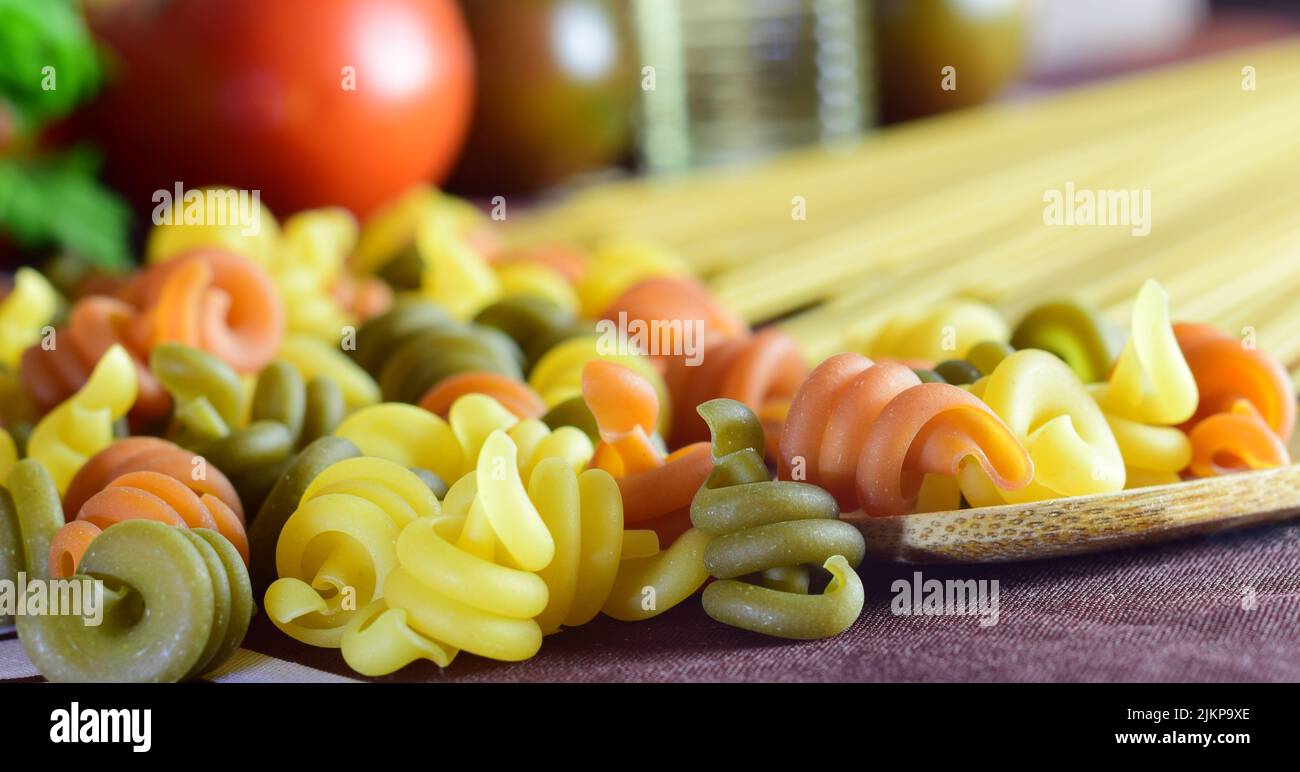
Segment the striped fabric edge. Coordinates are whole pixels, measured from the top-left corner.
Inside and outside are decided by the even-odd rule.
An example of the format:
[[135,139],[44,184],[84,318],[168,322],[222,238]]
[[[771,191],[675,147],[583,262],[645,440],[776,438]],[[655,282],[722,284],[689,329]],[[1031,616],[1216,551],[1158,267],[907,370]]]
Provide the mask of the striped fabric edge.
[[[219,683],[361,683],[359,680],[331,673],[296,663],[271,657],[248,649],[239,648],[233,653],[230,659],[219,668],[205,675],[201,680]],[[26,680],[40,677],[39,673],[26,656],[17,637],[9,637],[0,641],[0,682]]]

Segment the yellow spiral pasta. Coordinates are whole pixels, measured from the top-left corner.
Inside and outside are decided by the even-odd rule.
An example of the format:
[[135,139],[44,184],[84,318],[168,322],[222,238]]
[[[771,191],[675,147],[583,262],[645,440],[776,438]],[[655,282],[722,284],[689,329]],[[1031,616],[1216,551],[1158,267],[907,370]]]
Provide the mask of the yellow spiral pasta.
[[[146,258],[149,263],[160,263],[199,247],[217,247],[248,257],[274,273],[276,252],[280,236],[280,229],[274,216],[260,201],[250,202],[250,216],[256,218],[256,228],[250,223],[237,222],[239,218],[207,217],[208,210],[229,212],[232,200],[237,202],[240,191],[235,189],[209,187],[186,192],[186,196],[195,195],[193,202],[174,201],[176,220],[154,227],[149,234],[146,245]],[[196,207],[203,213],[196,218],[185,218],[185,212]],[[186,223],[185,219],[196,219],[196,223]]]
[[491,267],[460,233],[455,217],[450,212],[440,211],[422,221],[415,235],[417,250],[424,262],[420,291],[422,296],[439,304],[457,319],[467,320],[501,296],[501,285]]
[[676,252],[662,245],[642,240],[616,240],[597,245],[593,251],[591,264],[576,286],[582,315],[588,318],[600,318],[608,307],[626,290],[642,280],[658,276],[692,276],[693,272],[687,262]]
[[602,470],[592,468],[578,475],[558,459],[548,458],[537,465],[529,480],[528,493],[557,545],[551,562],[539,572],[549,591],[548,603],[537,619],[543,633],[584,624],[593,619],[609,599],[619,572],[625,534],[620,490],[612,476]]
[[964,299],[951,299],[924,312],[900,315],[886,322],[868,348],[867,354],[874,358],[889,358],[903,360],[916,360],[935,363],[945,360],[964,358],[971,347],[983,341],[991,340],[1005,342],[1009,340],[1011,331],[1005,319],[993,308],[977,301]]
[[[421,518],[404,527],[397,541],[398,565],[385,582],[382,600],[367,607],[349,626],[342,639],[344,658],[357,671],[370,676],[394,671],[419,657],[446,666],[461,649],[493,659],[516,661],[531,657],[540,649],[543,630],[535,618],[547,611],[550,593],[547,583],[537,572],[548,567],[556,556],[556,542],[519,476],[516,446],[500,429],[485,439],[474,473],[463,478],[448,492],[442,516]],[[541,489],[573,473],[562,461],[546,461],[534,475]],[[583,498],[565,496],[573,491],[548,490],[540,499],[545,507],[572,505]],[[600,483],[587,483],[588,497],[595,503],[609,503],[610,480],[602,493]],[[611,514],[621,522],[621,508]]]
[[447,422],[436,415],[416,406],[400,403],[382,403],[358,410],[343,421],[335,431],[335,436],[350,440],[366,455],[384,458],[408,467],[418,467],[432,471],[445,481],[455,481],[466,471],[467,463],[464,452]]
[[36,425],[27,444],[27,456],[38,461],[48,470],[60,494],[64,493],[72,478],[89,457],[104,449],[113,441],[113,423],[127,414],[135,401],[138,389],[138,382],[135,362],[123,347],[115,344],[100,359],[85,384],[69,398],[57,406]]
[[50,323],[58,309],[59,297],[57,292],[41,273],[30,268],[24,267],[15,272],[13,289],[0,302],[0,366],[12,369],[16,368],[25,349],[39,340],[43,328]]
[[[1016,503],[1121,490],[1126,482],[1124,459],[1106,418],[1074,371],[1058,358],[1042,350],[1028,349],[1010,355],[1000,362],[990,375],[973,385],[971,391],[999,416],[1025,447],[1033,461],[1034,477],[1030,485],[1014,490],[999,490],[993,486],[977,464],[965,464],[961,472],[962,488],[973,504]],[[995,490],[999,498],[989,501]]]
[[678,253],[652,242],[640,240],[611,241],[598,246],[580,276],[569,275],[543,260],[504,259],[492,264],[501,254],[485,216],[469,203],[426,188],[416,189],[366,222],[350,265],[360,273],[375,273],[397,263],[415,262],[419,275],[418,294],[445,307],[456,318],[467,319],[492,302],[502,297],[537,296],[594,319],[623,291],[644,278],[666,275],[693,275],[687,263]]
[[241,191],[221,188],[204,188],[193,192],[199,194],[196,205],[204,208],[205,214],[201,224],[169,223],[155,227],[150,233],[146,249],[148,262],[164,262],[199,247],[217,247],[248,257],[267,270],[281,297],[286,314],[286,329],[289,334],[317,339],[327,343],[336,342],[343,327],[356,322],[331,291],[345,274],[346,259],[358,240],[358,225],[350,213],[340,208],[326,208],[304,211],[291,217],[281,226],[270,212],[258,201],[253,203],[250,216],[256,216],[256,223],[244,222],[229,216],[212,220],[205,215],[210,205],[218,212],[226,212]]
[[1170,320],[1168,295],[1156,281],[1148,280],[1139,292],[1134,304],[1129,338],[1113,368],[1112,374],[1097,396],[1098,402],[1107,413],[1118,417],[1150,424],[1169,426],[1180,424],[1192,416],[1198,404],[1198,392],[1195,380],[1175,337]]
[[6,429],[0,427],[0,480],[7,479],[9,473],[18,460],[18,453],[16,445],[12,437]]
[[559,457],[572,469],[581,469],[590,460],[594,447],[589,438],[576,427],[563,427],[553,430],[537,419],[521,420],[494,399],[483,394],[467,394],[453,403],[447,421],[420,407],[402,403],[384,403],[364,408],[345,419],[335,431],[335,435],[350,440],[366,455],[387,458],[408,467],[428,469],[447,482],[455,482],[473,469],[483,444],[491,433],[498,430],[506,431],[518,450],[517,457],[522,473],[527,477],[542,458]]
[[330,292],[343,271],[346,257],[357,240],[358,226],[350,213],[343,209],[332,208],[306,211],[289,218],[284,225],[272,275],[284,301],[287,332],[336,344],[342,328],[354,322]]
[[[695,592],[708,575],[700,575],[700,554],[708,537],[685,537],[663,554],[652,531],[624,531],[621,495],[615,479],[601,469],[579,471],[561,456],[546,456],[536,463],[531,473],[522,476],[520,450],[507,432],[497,429],[482,440],[473,472],[462,477],[448,492],[440,516],[421,518],[404,527],[397,541],[398,566],[388,576],[382,596],[352,618],[342,637],[342,653],[351,667],[366,675],[384,675],[422,658],[446,667],[462,649],[482,656],[512,661],[532,657],[541,646],[542,636],[564,627],[584,625],[602,611],[622,619],[646,618],[671,607]],[[645,606],[643,588],[654,587],[663,597]]]
[[488,220],[475,206],[468,202],[445,194],[429,186],[418,186],[373,214],[366,220],[355,249],[349,259],[349,267],[358,274],[374,274],[414,244],[419,230],[430,219],[443,218],[452,225],[455,235],[471,239],[486,232]]
[[[552,429],[539,419],[526,419],[518,422],[506,432],[519,448],[519,466],[521,475],[529,480],[541,461],[551,458],[559,459],[575,472],[579,472],[586,467],[594,452],[594,446],[590,438],[581,430],[572,426],[563,426]],[[455,407],[468,399],[492,399],[482,395],[465,395],[453,407],[452,421],[455,422]]]
[[420,188],[376,214],[367,222],[349,262],[352,270],[364,275],[380,272],[398,289],[435,302],[456,319],[467,320],[502,295],[501,285],[486,256],[495,242],[495,235],[486,226],[486,218],[470,203],[449,197],[427,188]]
[[449,410],[448,423],[468,464],[475,464],[487,439],[494,431],[504,430],[517,449],[518,468],[523,479],[528,479],[540,461],[547,458],[558,458],[576,472],[582,470],[590,460],[595,447],[585,433],[573,426],[562,426],[553,430],[538,419],[518,420],[509,410],[491,397],[481,394],[467,394],[457,399]]
[[498,265],[494,268],[503,298],[518,297],[536,297],[544,299],[569,312],[576,313],[582,309],[577,291],[565,276],[550,266],[536,262],[520,262]]
[[693,276],[693,272],[683,258],[675,252],[651,241],[610,241],[598,246],[592,255],[564,245],[550,245],[500,251],[489,256],[504,297],[528,296],[542,298],[571,313],[588,318],[599,318],[605,315],[614,301],[632,286],[644,280],[661,276]]
[[341,646],[344,628],[357,611],[383,595],[387,578],[398,562],[397,539],[403,528],[418,519],[438,516],[441,506],[428,486],[415,473],[387,459],[363,457],[342,460],[328,467],[313,480],[281,530],[276,547],[277,579],[267,590],[263,604],[273,623],[293,638],[315,646],[335,648]]
[[355,249],[349,259],[349,267],[359,274],[369,275],[378,272],[387,263],[409,246],[413,240],[417,224],[427,210],[437,206],[442,197],[440,192],[426,186],[417,186],[394,201],[382,207],[367,218],[362,229]]
[[1098,404],[1106,414],[1130,472],[1129,487],[1176,482],[1193,457],[1191,441],[1177,426],[1193,416],[1199,400],[1197,384],[1174,335],[1170,320],[1168,295],[1156,281],[1149,280],[1142,287],[1133,306],[1130,335],[1106,382],[1093,387]]

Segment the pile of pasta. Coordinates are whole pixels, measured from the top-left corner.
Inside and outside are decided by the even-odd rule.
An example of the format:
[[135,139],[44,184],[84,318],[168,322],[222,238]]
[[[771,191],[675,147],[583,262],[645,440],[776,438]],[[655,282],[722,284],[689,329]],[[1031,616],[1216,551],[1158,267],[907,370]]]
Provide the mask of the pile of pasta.
[[22,616],[15,620],[28,656],[52,680],[181,680],[219,668],[242,640],[258,608],[277,629],[305,645],[335,649],[357,673],[378,677],[424,659],[446,668],[461,652],[512,662],[537,655],[547,635],[605,616],[627,622],[651,619],[694,597],[720,623],[777,637],[811,639],[839,635],[857,622],[865,597],[857,572],[867,545],[842,513],[884,516],[1091,494],[1290,463],[1286,445],[1295,423],[1294,393],[1286,372],[1266,354],[1206,326],[1171,323],[1168,296],[1152,281],[1137,294],[1127,338],[1077,303],[1053,302],[1032,310],[1014,327],[978,302],[959,301],[889,320],[867,349],[812,362],[795,339],[774,328],[753,329],[714,296],[678,255],[648,242],[612,242],[588,251],[565,245],[506,246],[492,221],[464,201],[418,188],[359,226],[345,211],[307,210],[280,224],[264,209],[254,233],[237,224],[161,225],[148,236],[145,267],[116,277],[21,270],[0,305],[0,577],[95,578],[109,586],[102,627],[63,617]]
[[[845,421],[856,429],[852,447],[864,448],[856,466],[857,502],[867,514],[891,515],[913,510],[910,495],[918,492],[921,511],[956,509],[962,502],[981,506],[1102,493],[1290,464],[1288,445],[1296,423],[1296,397],[1290,377],[1278,361],[1256,347],[1248,334],[1239,339],[1205,325],[1171,322],[1168,294],[1156,282],[1148,280],[1135,295],[1127,337],[1091,310],[1071,301],[1053,301],[1032,309],[1012,328],[990,308],[969,300],[948,301],[922,313],[893,318],[870,345],[879,362],[852,355],[832,356],[815,370],[796,397],[782,441],[782,466],[799,456],[808,460],[809,479],[845,492],[848,471],[832,447],[829,469],[817,461],[828,456],[826,441],[803,437],[804,427],[816,425],[809,417],[837,409],[860,411]],[[893,431],[895,403],[928,388],[936,405],[944,383],[976,399],[973,409],[986,415],[967,419],[961,437],[970,447],[953,468],[924,461],[927,453],[898,439],[882,438],[881,420]],[[893,498],[897,470],[901,469],[908,501]],[[941,400],[956,405],[963,401],[951,387]],[[939,424],[926,420],[924,432],[939,432]],[[860,371],[858,382],[848,386],[847,373]],[[978,433],[968,429],[977,420],[985,425]],[[853,503],[852,495],[842,494],[841,503]],[[940,441],[953,442],[954,432]]]

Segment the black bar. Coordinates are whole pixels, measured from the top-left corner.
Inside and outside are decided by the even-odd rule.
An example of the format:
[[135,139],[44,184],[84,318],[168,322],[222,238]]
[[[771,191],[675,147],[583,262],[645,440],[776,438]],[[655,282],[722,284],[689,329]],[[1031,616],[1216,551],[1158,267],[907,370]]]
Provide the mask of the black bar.
[[619,763],[642,757],[684,762],[698,748],[724,742],[729,751],[762,759],[782,748],[814,763],[820,753],[867,765],[952,754],[972,761],[1023,760],[1052,765],[1094,756],[1174,758],[1286,753],[1294,745],[1296,687],[1276,684],[1215,685],[1167,684],[1083,685],[1054,684],[720,685],[289,684],[235,685],[191,684],[169,686],[9,684],[0,698],[0,722],[10,758],[60,759],[68,754],[144,758],[130,743],[51,742],[60,720],[70,727],[72,703],[77,703],[78,726],[101,721],[98,709],[150,709],[149,758],[192,758],[199,747],[205,760],[228,756],[256,765],[262,748],[304,763],[354,752],[383,756],[436,748],[446,764],[459,754],[487,753],[496,765],[504,754],[537,752],[536,763],[578,763],[588,739],[627,745]]

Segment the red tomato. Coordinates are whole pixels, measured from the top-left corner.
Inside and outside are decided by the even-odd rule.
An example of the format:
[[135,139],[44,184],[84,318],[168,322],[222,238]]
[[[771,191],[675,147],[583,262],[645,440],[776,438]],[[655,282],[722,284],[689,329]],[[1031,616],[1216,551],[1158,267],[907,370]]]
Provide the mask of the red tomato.
[[108,178],[124,190],[137,210],[148,211],[153,190],[221,184],[262,190],[263,201],[278,215],[321,205],[343,205],[362,215],[416,183],[442,180],[456,159],[472,112],[473,58],[465,25],[452,0],[126,0],[88,13],[93,31],[110,48],[112,84],[82,117],[81,127],[106,150]]

